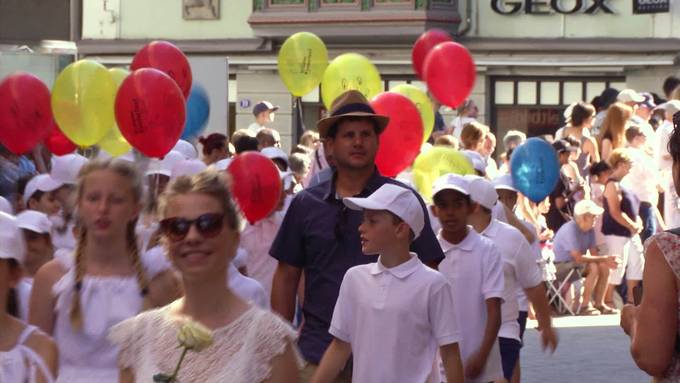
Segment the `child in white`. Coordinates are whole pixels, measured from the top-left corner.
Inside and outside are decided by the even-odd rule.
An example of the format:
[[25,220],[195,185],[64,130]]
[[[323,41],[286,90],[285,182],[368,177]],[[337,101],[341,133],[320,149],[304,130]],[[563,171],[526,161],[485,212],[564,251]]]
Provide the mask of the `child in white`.
[[401,186],[385,184],[367,198],[345,198],[344,203],[349,209],[364,210],[364,219],[359,231],[362,241],[362,251],[366,254],[380,254],[378,262],[354,267],[348,270],[341,285],[329,331],[335,337],[324,356],[311,382],[331,382],[345,365],[349,356],[353,355],[353,382],[413,382],[438,381],[437,371],[433,369],[437,348],[439,346],[448,382],[463,382],[463,372],[458,345],[460,335],[455,315],[451,288],[444,276],[421,263],[416,254],[409,253],[409,245],[420,233],[424,225],[424,211],[413,192]]
[[21,276],[21,265],[24,260],[26,248],[17,221],[13,216],[0,212],[0,269],[0,382],[15,383],[32,383],[41,382],[52,383],[57,369],[57,351],[54,342],[46,335],[33,326],[27,325],[15,317],[16,313],[8,312],[8,305],[11,287],[15,287]]
[[438,178],[433,187],[433,196],[434,206],[431,211],[441,224],[438,239],[446,258],[439,264],[439,270],[449,281],[453,289],[455,306],[455,318],[460,327],[461,339],[459,344],[461,356],[465,368],[466,382],[483,382],[500,381],[503,377],[499,347],[497,338],[501,323],[501,306],[504,286],[503,265],[500,254],[493,243],[480,235],[467,225],[467,218],[471,211],[472,205],[467,188],[467,181],[461,176],[450,174]]

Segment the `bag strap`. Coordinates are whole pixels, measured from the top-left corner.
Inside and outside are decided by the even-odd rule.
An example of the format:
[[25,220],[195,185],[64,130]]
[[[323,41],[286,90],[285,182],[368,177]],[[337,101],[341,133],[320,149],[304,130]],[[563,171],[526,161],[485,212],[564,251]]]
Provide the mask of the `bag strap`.
[[667,230],[667,232],[671,233],[677,236],[680,236],[680,227],[676,227],[678,228],[675,228]]

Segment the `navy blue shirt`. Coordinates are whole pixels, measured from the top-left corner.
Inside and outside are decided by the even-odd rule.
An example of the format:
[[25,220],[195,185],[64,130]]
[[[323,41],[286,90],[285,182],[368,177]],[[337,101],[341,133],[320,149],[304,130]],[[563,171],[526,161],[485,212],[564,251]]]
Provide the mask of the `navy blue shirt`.
[[[358,228],[362,220],[362,212],[346,208],[340,199],[336,198],[335,174],[331,178],[302,191],[293,199],[271,248],[270,255],[281,262],[304,269],[305,283],[305,296],[303,308],[304,322],[298,342],[303,357],[309,362],[318,364],[332,339],[328,331],[341,283],[346,272],[350,268],[358,265],[376,262],[378,256],[367,256],[362,253]],[[431,228],[425,204],[416,193],[425,213],[425,226],[420,236],[412,243],[411,250],[416,253],[423,262],[443,260],[444,255]],[[381,176],[376,170],[358,197],[367,197],[384,184],[389,183],[407,187],[397,181]]]

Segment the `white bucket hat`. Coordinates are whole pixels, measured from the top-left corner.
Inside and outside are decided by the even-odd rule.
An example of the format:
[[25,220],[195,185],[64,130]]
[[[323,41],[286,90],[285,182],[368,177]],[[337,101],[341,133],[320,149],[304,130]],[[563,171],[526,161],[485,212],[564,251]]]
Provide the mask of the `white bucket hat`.
[[17,220],[14,216],[0,212],[0,243],[3,243],[0,247],[0,259],[15,259],[18,263],[23,264],[25,257],[26,246],[24,242],[23,236],[19,228]]

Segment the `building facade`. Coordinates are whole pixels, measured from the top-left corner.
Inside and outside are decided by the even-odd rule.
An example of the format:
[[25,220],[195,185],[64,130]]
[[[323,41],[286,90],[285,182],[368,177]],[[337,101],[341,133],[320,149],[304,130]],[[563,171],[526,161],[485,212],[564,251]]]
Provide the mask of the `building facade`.
[[[252,121],[251,107],[259,100],[268,100],[281,107],[275,122],[287,148],[294,142],[292,99],[278,76],[276,68],[278,48],[290,34],[300,31],[314,32],[325,41],[331,58],[346,52],[358,52],[370,58],[380,70],[386,91],[404,81],[425,88],[415,75],[410,64],[411,46],[420,34],[431,27],[445,29],[470,49],[477,65],[477,80],[472,96],[480,108],[480,119],[490,124],[500,137],[509,129],[523,130],[532,135],[551,133],[560,125],[562,110],[573,101],[590,100],[608,86],[620,89],[627,87],[660,93],[662,79],[678,72],[677,57],[680,40],[680,5],[661,0],[357,0],[186,0],[174,2],[159,0],[83,0],[79,32],[76,40],[79,56],[96,59],[110,65],[127,65],[138,48],[155,38],[174,41],[192,60],[201,59],[214,65],[203,74],[201,81],[209,83],[211,78],[229,78],[214,87],[227,87],[225,100],[220,99],[211,107],[222,111],[211,117],[210,131],[232,132],[238,128],[246,128]],[[324,112],[318,90],[303,98],[304,125],[311,129]],[[661,13],[644,14],[651,9]],[[446,114],[449,119],[454,114],[450,110]]]

